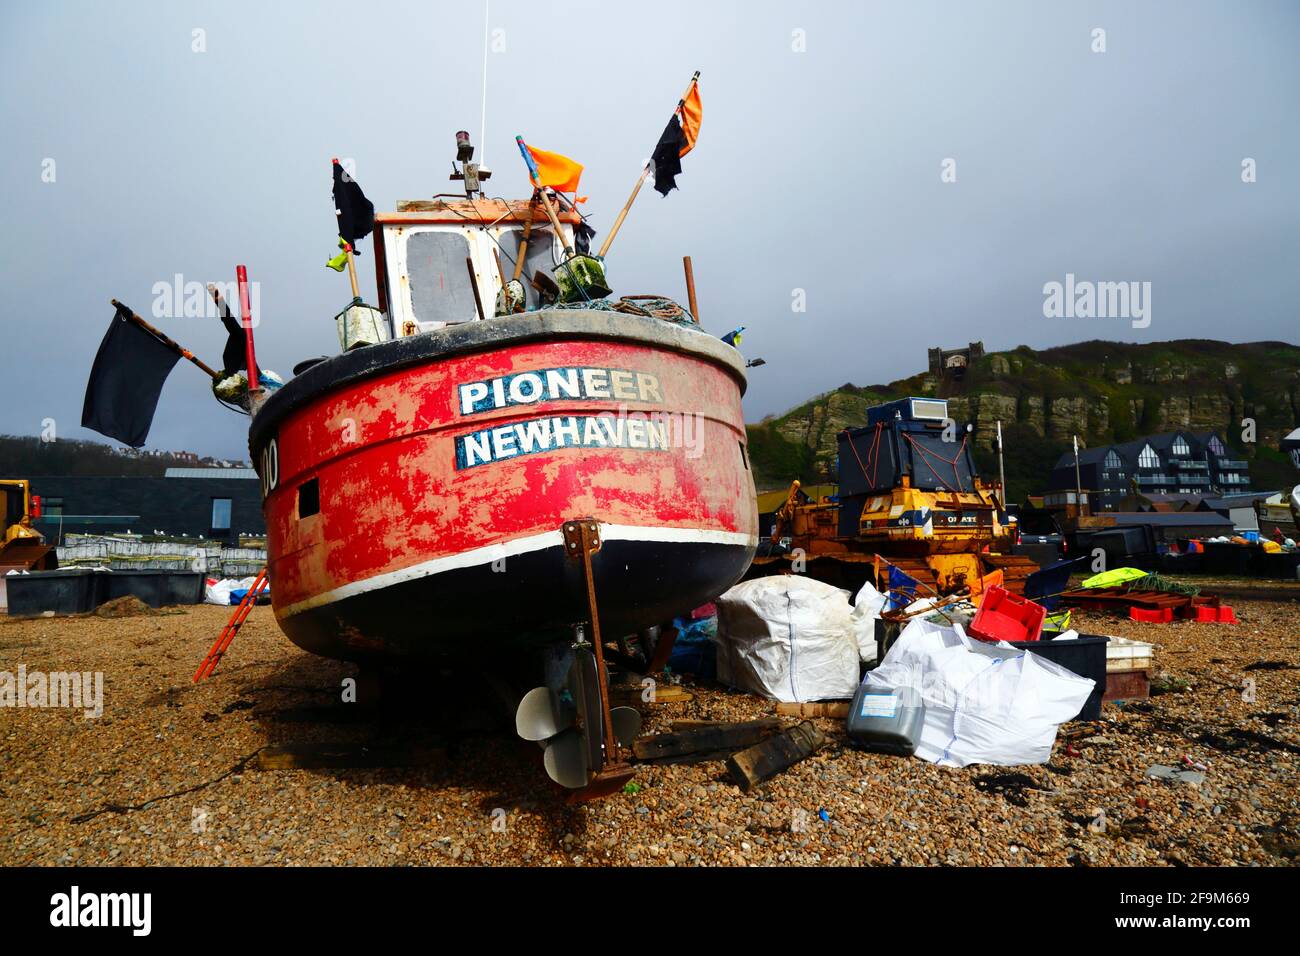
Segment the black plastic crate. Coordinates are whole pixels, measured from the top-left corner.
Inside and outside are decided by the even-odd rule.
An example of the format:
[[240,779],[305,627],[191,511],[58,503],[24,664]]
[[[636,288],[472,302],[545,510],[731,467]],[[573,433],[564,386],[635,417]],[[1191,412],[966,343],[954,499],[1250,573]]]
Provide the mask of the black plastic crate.
[[101,601],[111,600],[127,595],[133,595],[152,608],[175,604],[197,604],[203,599],[204,576],[198,573],[161,570],[123,571],[116,569],[104,576],[108,578]]
[[8,613],[12,616],[38,616],[50,611],[61,615],[91,612],[98,606],[106,573],[85,569],[58,570],[5,575],[7,593]]

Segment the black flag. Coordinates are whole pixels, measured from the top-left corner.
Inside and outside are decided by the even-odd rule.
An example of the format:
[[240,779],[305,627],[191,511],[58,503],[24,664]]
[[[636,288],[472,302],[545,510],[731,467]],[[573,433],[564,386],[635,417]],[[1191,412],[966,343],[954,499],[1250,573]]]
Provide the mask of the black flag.
[[164,382],[180,356],[177,352],[131,320],[129,309],[119,306],[94,360],[85,396],[81,425],[137,449],[145,444]]
[[677,188],[675,180],[677,174],[681,173],[682,167],[680,162],[682,151],[686,145],[686,136],[675,114],[670,120],[652,154],[651,160],[654,165],[655,189],[665,198],[672,189]]
[[227,332],[227,339],[222,355],[222,375],[227,378],[246,368],[246,333],[241,322],[234,317],[224,300],[214,291],[214,300],[218,306],[220,319]]
[[682,170],[680,159],[693,149],[698,138],[702,120],[702,105],[697,82],[693,81],[688,93],[679,104],[663,133],[650,159],[654,166],[655,188],[665,198],[672,189],[677,188],[675,178]]
[[225,310],[221,316],[221,320],[228,334],[227,341],[222,353],[223,367],[222,371],[225,377],[231,376],[247,366],[246,353],[246,334],[240,322],[231,315],[229,310]]
[[356,181],[350,177],[336,159],[333,164],[333,194],[338,222],[339,236],[355,248],[357,241],[370,233],[374,224],[374,206],[365,196]]

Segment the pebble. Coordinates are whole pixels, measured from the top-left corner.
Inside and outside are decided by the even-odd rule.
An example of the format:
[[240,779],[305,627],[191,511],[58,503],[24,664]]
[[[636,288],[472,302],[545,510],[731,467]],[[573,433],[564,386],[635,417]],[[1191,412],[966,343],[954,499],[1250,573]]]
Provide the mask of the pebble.
[[[481,731],[465,738],[450,766],[337,772],[240,770],[240,761],[273,740],[361,740],[373,727],[332,723],[277,723],[264,714],[323,705],[354,668],[301,653],[283,637],[269,612],[254,611],[214,679],[194,686],[189,677],[229,615],[223,608],[203,606],[159,617],[158,646],[140,647],[139,619],[0,620],[0,671],[57,670],[61,661],[106,673],[105,714],[88,734],[84,717],[61,711],[9,710],[0,744],[0,865],[254,865],[259,863],[319,865],[769,865],[1070,865],[1288,865],[1277,848],[1297,839],[1294,829],[1261,840],[1262,829],[1300,818],[1294,754],[1248,747],[1224,753],[1196,740],[1247,726],[1292,744],[1300,742],[1300,713],[1284,702],[1300,697],[1300,670],[1253,671],[1259,704],[1222,692],[1221,683],[1259,659],[1300,664],[1300,648],[1294,647],[1294,605],[1236,600],[1237,615],[1261,633],[1249,636],[1226,624],[1148,625],[1079,613],[1079,630],[1155,641],[1160,666],[1193,689],[1106,708],[1104,723],[1064,728],[1084,756],[1063,760],[1065,741],[1059,739],[1051,763],[1068,775],[1040,767],[953,769],[846,747],[840,721],[818,720],[833,746],[746,795],[730,783],[720,762],[640,767],[639,792],[568,807],[508,738]],[[693,701],[649,708],[646,732],[666,732],[672,719],[747,720],[772,714],[771,702],[687,681]],[[1155,762],[1185,770],[1183,755],[1208,767],[1200,788],[1145,777]],[[1038,789],[977,790],[977,779],[999,773],[1023,774]],[[106,812],[78,824],[72,819],[110,804],[142,806],[130,814]],[[1289,715],[1272,726],[1251,719],[1263,711]],[[506,829],[493,828],[492,808],[505,808]],[[204,832],[191,831],[199,807],[207,814]],[[1104,811],[1105,832],[1087,828]]]

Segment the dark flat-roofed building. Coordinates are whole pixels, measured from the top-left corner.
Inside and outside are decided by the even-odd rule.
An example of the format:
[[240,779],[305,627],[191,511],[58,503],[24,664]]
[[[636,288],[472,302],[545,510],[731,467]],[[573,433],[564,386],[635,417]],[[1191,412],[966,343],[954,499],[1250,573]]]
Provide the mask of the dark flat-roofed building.
[[35,525],[51,542],[68,533],[103,534],[128,531],[139,534],[184,535],[234,543],[241,534],[264,536],[265,530],[259,480],[252,468],[171,468],[162,476],[38,476],[31,479],[33,493],[42,497],[42,516]]
[[1078,479],[1089,496],[1094,513],[1122,510],[1135,482],[1138,495],[1214,497],[1250,492],[1249,462],[1236,458],[1216,432],[1174,431],[1140,438],[1124,443],[1102,445],[1079,451],[1077,480],[1073,451],[1062,455],[1051,474],[1048,491],[1074,490]]

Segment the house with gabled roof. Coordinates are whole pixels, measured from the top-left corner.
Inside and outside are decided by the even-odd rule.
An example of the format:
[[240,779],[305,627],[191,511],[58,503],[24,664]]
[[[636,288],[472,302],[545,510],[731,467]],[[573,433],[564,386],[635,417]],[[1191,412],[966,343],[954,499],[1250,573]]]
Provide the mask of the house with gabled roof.
[[1077,479],[1074,452],[1066,452],[1056,463],[1049,480],[1048,492],[1074,490],[1078,481],[1090,496],[1093,513],[1125,510],[1125,498],[1151,496],[1176,496],[1190,499],[1246,493],[1250,491],[1249,462],[1237,458],[1217,432],[1193,432],[1189,430],[1149,435],[1128,442],[1102,445],[1079,451]]

